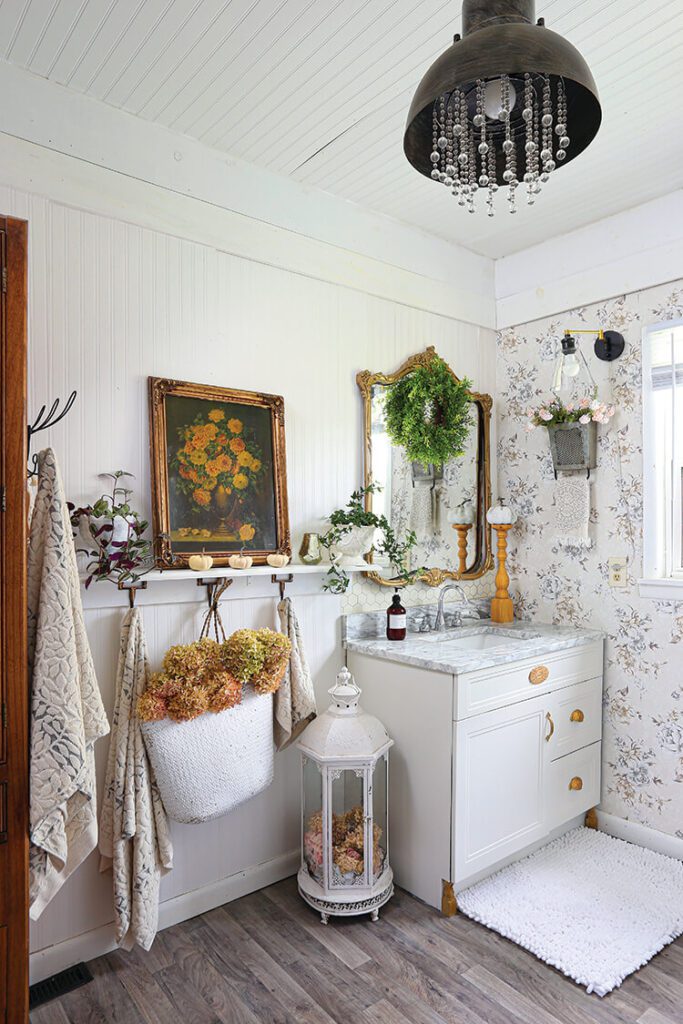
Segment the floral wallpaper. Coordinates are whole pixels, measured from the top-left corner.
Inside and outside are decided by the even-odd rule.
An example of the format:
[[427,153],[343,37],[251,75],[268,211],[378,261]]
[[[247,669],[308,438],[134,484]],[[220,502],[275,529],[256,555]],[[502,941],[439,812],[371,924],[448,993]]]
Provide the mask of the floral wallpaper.
[[[498,487],[520,518],[510,536],[510,572],[518,617],[547,622],[570,623],[604,629],[606,636],[602,810],[683,839],[683,601],[645,599],[639,596],[637,580],[642,574],[642,484],[641,331],[647,325],[683,317],[683,281],[646,290],[500,332],[498,339],[496,403],[498,416]],[[627,343],[622,358],[607,364],[594,358],[590,336],[580,340],[599,389],[599,398],[617,405],[616,415],[607,425],[599,426],[598,467],[591,472],[590,548],[561,546],[553,536],[554,475],[546,429],[527,430],[527,407],[539,405],[549,398],[553,370],[564,328],[599,327],[621,331]],[[621,590],[608,585],[608,557],[628,556],[628,585]]]

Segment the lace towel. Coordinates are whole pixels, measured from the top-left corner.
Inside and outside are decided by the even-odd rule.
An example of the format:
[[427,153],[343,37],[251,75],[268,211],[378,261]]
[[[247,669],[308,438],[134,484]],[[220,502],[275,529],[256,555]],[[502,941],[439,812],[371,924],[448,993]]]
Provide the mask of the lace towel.
[[274,736],[277,749],[282,750],[294,741],[317,715],[317,709],[313,685],[305,654],[300,627],[290,599],[286,598],[277,604],[281,631],[291,640],[292,649],[289,664],[284,678],[275,696]]
[[28,646],[31,687],[30,722],[30,915],[35,921],[66,880],[97,845],[97,833],[94,743],[110,730],[101,698],[84,624],[73,534],[58,466],[52,449],[39,453],[37,489],[30,529],[28,564]]
[[141,609],[134,608],[127,612],[123,621],[117,670],[115,704],[100,824],[100,872],[112,868],[116,939],[118,945],[129,951],[137,942],[145,951],[150,948],[157,932],[160,877],[171,869],[173,852],[166,815],[144,745],[136,710],[137,700],[146,689],[149,672]]
[[593,545],[588,535],[590,512],[590,482],[583,473],[559,476],[555,486],[554,531],[560,546],[567,548],[589,548]]

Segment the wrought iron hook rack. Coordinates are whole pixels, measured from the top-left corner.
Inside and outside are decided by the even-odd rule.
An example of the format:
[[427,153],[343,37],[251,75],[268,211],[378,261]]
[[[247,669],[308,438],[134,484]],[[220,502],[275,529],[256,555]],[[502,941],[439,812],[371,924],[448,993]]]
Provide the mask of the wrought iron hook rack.
[[[58,412],[60,402],[59,398],[55,399],[46,415],[47,406],[43,405],[33,423],[27,426],[27,458],[30,457],[31,444],[33,435],[38,432],[52,427],[64,419],[72,407],[77,396],[77,391],[73,390],[62,409]],[[35,452],[30,460],[27,472],[28,478],[36,476],[38,467],[38,456]]]

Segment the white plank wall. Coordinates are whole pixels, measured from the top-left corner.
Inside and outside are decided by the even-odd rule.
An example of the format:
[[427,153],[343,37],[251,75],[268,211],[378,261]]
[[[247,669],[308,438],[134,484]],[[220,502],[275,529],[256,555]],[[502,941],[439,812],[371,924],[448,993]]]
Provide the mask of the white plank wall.
[[[361,413],[354,375],[360,368],[393,368],[410,354],[432,343],[460,374],[470,376],[478,390],[494,391],[494,333],[269,265],[225,254],[214,248],[136,226],[134,209],[125,222],[0,186],[0,212],[27,218],[30,224],[30,417],[44,403],[77,389],[78,397],[70,417],[37,443],[56,448],[69,498],[81,503],[99,495],[98,472],[124,467],[136,475],[136,504],[149,513],[149,471],[146,376],[160,375],[285,395],[290,513],[295,551],[303,531],[321,528],[323,515],[346,499],[361,477]],[[174,826],[175,868],[163,883],[163,900],[201,888],[230,875],[283,856],[298,844],[298,785],[296,753],[278,755],[273,788],[225,818],[204,826]],[[33,929],[32,950],[41,950],[104,926],[112,919],[110,875],[100,875],[94,855],[68,883]],[[322,698],[340,664],[339,599],[320,593],[318,577],[299,577],[292,587],[319,693]],[[151,663],[156,667],[168,645],[196,637],[205,594],[191,583],[153,584],[142,596]],[[86,597],[87,625],[104,699],[111,711],[120,622],[125,600],[109,584],[98,584]],[[269,580],[235,583],[223,605],[226,630],[273,623],[276,591]],[[107,740],[97,747],[100,782],[106,757]]]

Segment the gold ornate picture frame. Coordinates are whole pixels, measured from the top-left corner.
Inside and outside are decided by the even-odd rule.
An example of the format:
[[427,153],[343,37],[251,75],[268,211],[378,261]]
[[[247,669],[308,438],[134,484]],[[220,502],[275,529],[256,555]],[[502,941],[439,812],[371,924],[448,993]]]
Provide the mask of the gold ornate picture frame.
[[[470,392],[470,398],[475,406],[478,424],[477,509],[476,554],[472,566],[464,572],[446,567],[425,567],[417,578],[430,586],[439,586],[447,580],[470,580],[479,579],[493,568],[493,557],[490,527],[486,519],[486,514],[491,506],[491,454],[490,449],[492,397],[487,393]],[[356,377],[363,403],[363,446],[364,484],[366,488],[372,481],[372,390],[375,385],[390,386],[420,366],[428,365],[437,355],[435,348],[431,346],[424,351],[408,358],[394,373],[375,372],[367,370],[359,372]],[[378,572],[370,570],[364,575],[382,586],[395,586],[403,583],[403,579],[390,579]],[[372,494],[366,494],[365,505],[367,510],[372,510]],[[457,539],[454,532],[453,563],[457,561]],[[450,366],[448,367],[455,380],[459,380]],[[372,551],[366,558],[372,564]]]
[[256,565],[265,564],[268,553],[291,554],[287,492],[284,414],[284,399],[280,396],[243,391],[164,378],[149,377],[149,389],[152,514],[157,566],[163,568],[186,566],[191,555],[205,550],[218,566],[227,565],[229,556],[242,550],[250,555]]

